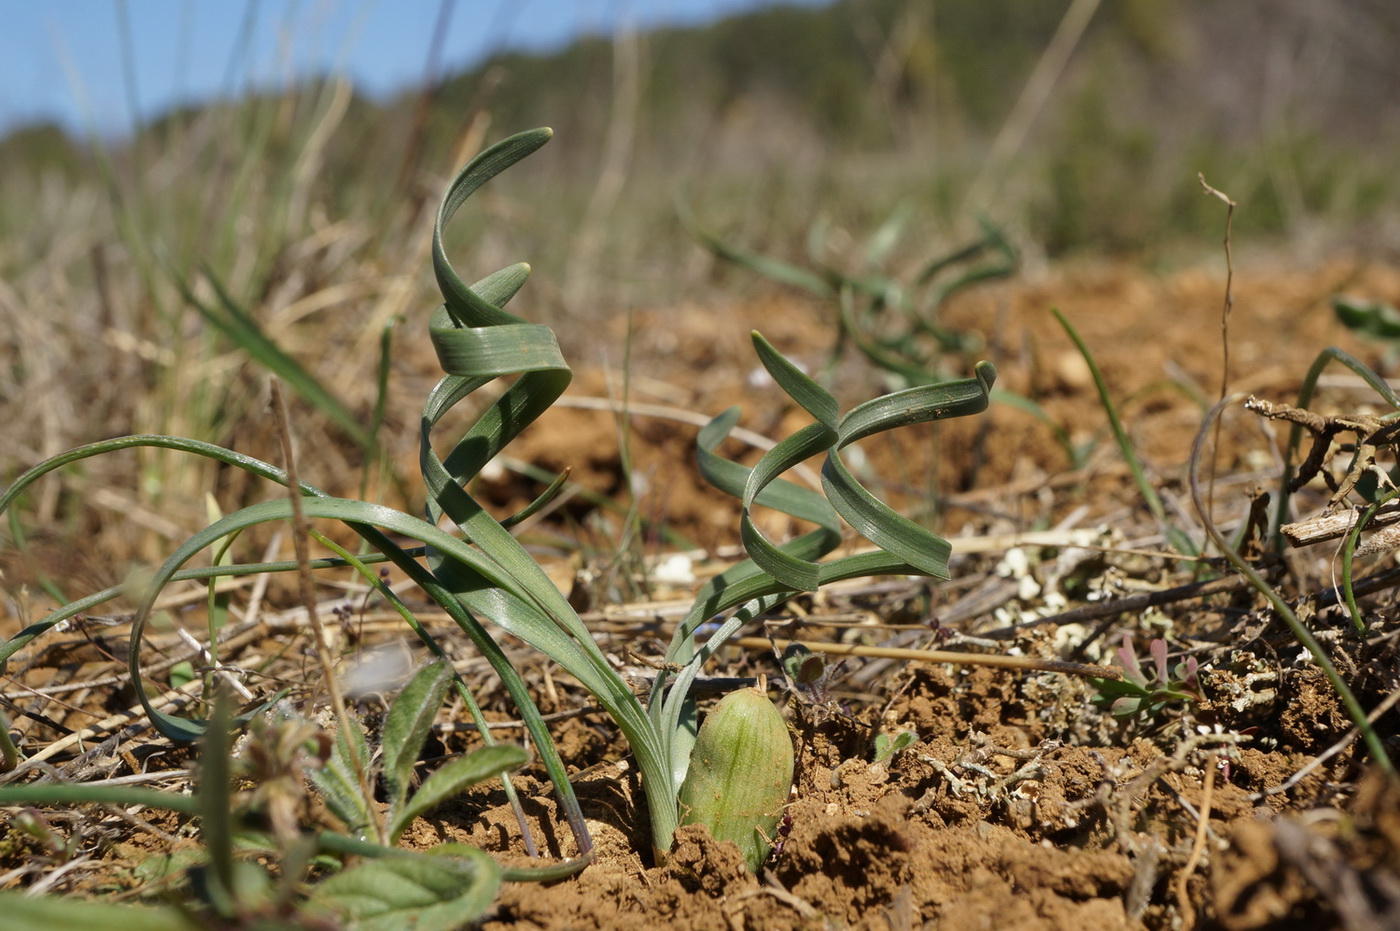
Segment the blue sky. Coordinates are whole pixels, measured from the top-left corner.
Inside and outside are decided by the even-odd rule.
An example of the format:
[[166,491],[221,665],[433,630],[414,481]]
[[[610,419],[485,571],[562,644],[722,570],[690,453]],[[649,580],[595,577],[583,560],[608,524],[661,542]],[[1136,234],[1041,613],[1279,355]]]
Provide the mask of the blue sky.
[[[347,75],[363,90],[378,97],[418,83],[423,76],[441,0],[57,0],[0,0],[0,133],[23,123],[54,119],[73,130],[93,128],[104,134],[118,133],[174,105],[238,92],[248,86],[275,87],[300,74],[333,72]],[[693,24],[772,4],[775,0],[451,0],[451,15],[442,50],[441,66],[446,72],[470,65],[501,48],[550,49],[586,33],[610,33],[621,25]],[[816,6],[826,0],[786,0]]]

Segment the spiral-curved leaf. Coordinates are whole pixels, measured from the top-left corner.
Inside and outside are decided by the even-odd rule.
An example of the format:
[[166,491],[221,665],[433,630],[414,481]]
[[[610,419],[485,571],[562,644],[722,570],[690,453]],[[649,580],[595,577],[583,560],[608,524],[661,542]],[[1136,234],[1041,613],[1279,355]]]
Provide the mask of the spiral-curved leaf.
[[979,413],[987,407],[997,372],[990,362],[980,362],[972,379],[917,387],[872,400],[853,409],[840,421],[840,439],[822,469],[823,485],[828,498],[839,514],[863,537],[932,577],[947,578],[951,546],[945,539],[898,513],[859,484],[841,459],[840,451],[850,444],[882,431],[912,424]]

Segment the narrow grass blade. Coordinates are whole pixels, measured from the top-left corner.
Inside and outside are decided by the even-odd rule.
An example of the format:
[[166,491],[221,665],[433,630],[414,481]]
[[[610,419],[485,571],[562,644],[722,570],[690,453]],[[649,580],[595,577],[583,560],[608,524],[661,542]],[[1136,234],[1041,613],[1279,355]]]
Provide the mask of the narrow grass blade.
[[235,913],[238,903],[233,852],[232,757],[232,700],[225,688],[216,685],[212,716],[200,743],[199,772],[195,795],[201,820],[201,832],[209,858],[208,878],[204,885],[216,910],[221,916],[230,917]]
[[261,328],[254,317],[234,301],[212,269],[206,266],[203,271],[219,299],[217,308],[202,301],[185,281],[177,280],[176,284],[185,300],[199,312],[201,316],[262,366],[277,376],[332,420],[362,449],[371,451],[373,444],[371,436],[342,402],[294,358],[279,347]]
[[677,215],[682,225],[694,239],[717,256],[747,268],[771,280],[803,289],[822,297],[831,297],[834,293],[834,285],[820,276],[794,265],[731,245],[700,227],[689,207],[681,199],[676,200]]
[[885,261],[899,240],[913,215],[913,209],[910,203],[903,202],[893,210],[886,220],[882,223],[870,237],[863,251],[862,260],[865,265],[872,267],[878,266]]
[[991,251],[995,257],[981,265],[972,267],[934,291],[931,303],[935,310],[956,293],[974,284],[1006,277],[1016,270],[1017,262],[1016,253],[1000,229],[982,221],[984,235],[982,239],[940,261],[933,262],[921,272],[917,279],[921,283],[929,282],[938,272],[951,265],[974,258],[985,251]]
[[[813,263],[820,265],[823,261],[828,234],[830,230],[830,219],[824,215],[820,215],[810,224],[805,237],[805,250],[809,260]],[[686,232],[690,232],[689,226]]]
[[1000,403],[1029,414],[1051,430],[1066,457],[1070,471],[1081,469],[1087,460],[1087,454],[1095,446],[1092,442],[1076,448],[1067,430],[1036,401],[1023,395],[997,388],[991,395],[991,402]]
[[183,795],[168,791],[134,786],[115,786],[50,783],[0,786],[0,806],[105,804],[128,807],[146,807],[193,817],[200,813],[200,802],[194,795]]
[[1357,635],[1365,635],[1367,628],[1357,603],[1353,585],[1353,562],[1355,550],[1362,532],[1367,527],[1378,510],[1386,504],[1400,496],[1400,490],[1393,490],[1374,501],[1360,514],[1351,530],[1346,536],[1341,554],[1342,589],[1345,603]]
[[1107,417],[1120,450],[1129,468],[1139,492],[1157,524],[1179,553],[1189,556],[1198,555],[1198,550],[1187,535],[1168,521],[1165,508],[1143,469],[1111,398],[1107,385],[1092,353],[1065,316],[1056,308],[1051,308],[1052,313],[1075,345],[1088,366]]
[[378,363],[376,369],[376,383],[375,400],[367,433],[371,444],[372,455],[366,456],[362,471],[359,497],[367,497],[371,476],[376,469],[390,478],[401,496],[408,497],[408,492],[397,470],[393,469],[385,456],[380,437],[385,418],[389,394],[389,377],[392,370],[393,337],[395,328],[404,322],[402,315],[394,315],[384,325],[380,334]]
[[[931,260],[915,275],[914,282],[921,286],[927,284],[947,268],[975,258],[988,249],[996,253],[1000,260],[992,263],[978,274],[979,279],[995,275],[1004,276],[1014,270],[1016,263],[1016,254],[1000,229],[983,220],[979,221],[983,230],[983,237],[945,255]],[[944,292],[944,296],[958,288],[956,283]]]
[[[42,562],[35,560],[30,560],[35,567],[36,585],[59,604],[64,604],[69,600],[62,588],[42,567]],[[24,555],[29,552],[27,536],[16,512],[10,511],[8,515],[8,521],[10,533],[10,543],[18,554]],[[22,489],[16,489],[13,485],[5,493],[0,510],[17,496]],[[6,654],[0,654],[0,673],[4,668],[3,661]]]

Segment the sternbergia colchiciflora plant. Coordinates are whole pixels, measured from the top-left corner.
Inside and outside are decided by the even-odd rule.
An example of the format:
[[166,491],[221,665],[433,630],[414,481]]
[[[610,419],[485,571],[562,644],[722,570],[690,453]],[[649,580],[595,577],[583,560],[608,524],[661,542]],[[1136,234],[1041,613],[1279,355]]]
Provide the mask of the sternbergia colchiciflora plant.
[[[530,276],[527,264],[512,264],[468,286],[446,258],[442,233],[454,214],[482,184],[549,141],[552,132],[542,129],[514,135],[481,153],[455,177],[440,206],[433,240],[432,265],[444,301],[432,314],[428,330],[445,374],[422,407],[419,468],[428,492],[426,515],[419,517],[373,503],[337,498],[302,482],[299,503],[306,520],[339,520],[355,530],[380,555],[356,558],[347,553],[314,562],[316,567],[353,565],[394,605],[432,650],[439,647],[367,566],[383,559],[394,564],[459,625],[499,676],[517,705],[583,851],[591,845],[564,766],[523,680],[496,642],[496,630],[510,634],[546,655],[591,692],[623,733],[640,769],[654,848],[664,858],[683,814],[679,797],[689,766],[699,718],[691,688],[704,663],[746,623],[795,595],[841,579],[889,574],[948,577],[949,542],[896,512],[858,484],[841,457],[844,447],[895,427],[984,411],[996,370],[982,361],[971,378],[906,390],[869,401],[841,415],[836,400],[755,332],[752,339],[760,360],[779,386],[813,417],[812,423],[776,445],[751,469],[714,453],[738,420],[738,409],[727,410],[699,431],[699,467],[708,481],[741,500],[740,527],[748,558],[706,583],[679,624],[647,694],[639,698],[615,670],[565,596],[506,528],[464,489],[513,438],[555,403],[572,379],[553,331],[505,310]],[[157,710],[141,682],[142,636],[159,591],[173,579],[287,570],[287,563],[183,568],[197,553],[257,524],[293,519],[292,501],[283,498],[253,505],[219,519],[181,545],[156,572],[139,604],[128,657],[140,700],[155,725],[171,739],[195,739],[204,722]],[[285,485],[283,470],[220,447],[177,438],[145,436],[108,441],[63,454],[24,474],[0,499],[1,510],[39,476],[75,459],[133,445],[166,446],[208,456]],[[453,407],[496,378],[514,377],[441,458],[431,442],[435,427]],[[780,545],[767,540],[752,517],[755,507],[773,508],[815,528]],[[65,617],[92,608],[92,598],[68,606],[0,649],[1,660]],[[795,465],[822,453],[821,493],[780,478]],[[843,520],[879,549],[819,562],[840,544]],[[469,711],[479,718],[477,707],[459,681]],[[395,542],[404,538],[424,544],[412,550]]]

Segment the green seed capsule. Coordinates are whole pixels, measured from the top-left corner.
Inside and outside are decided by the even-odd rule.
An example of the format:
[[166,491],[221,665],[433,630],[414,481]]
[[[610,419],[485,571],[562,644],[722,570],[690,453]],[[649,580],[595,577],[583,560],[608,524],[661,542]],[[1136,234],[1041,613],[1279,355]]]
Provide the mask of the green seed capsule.
[[715,839],[734,841],[743,854],[750,870],[756,872],[768,853],[792,785],[794,766],[793,746],[781,714],[761,690],[747,689],[729,694],[719,701],[700,727],[685,780],[679,796],[682,824],[706,823]]

